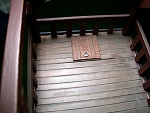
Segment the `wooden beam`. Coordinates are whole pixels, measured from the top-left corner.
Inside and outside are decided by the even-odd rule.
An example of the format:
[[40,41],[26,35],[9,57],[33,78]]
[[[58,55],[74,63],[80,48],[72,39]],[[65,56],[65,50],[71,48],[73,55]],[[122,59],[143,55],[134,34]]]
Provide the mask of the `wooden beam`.
[[25,11],[25,5],[26,5],[24,0],[12,0],[10,12],[8,25],[6,39],[4,55],[2,73],[1,85],[0,104],[0,109],[1,113],[20,113],[21,111],[21,105],[22,99],[21,101],[22,85],[22,70],[21,72],[22,66],[23,44],[24,28]]
[[98,15],[84,16],[80,16],[68,17],[64,17],[50,18],[45,18],[37,19],[37,22],[40,23],[51,22],[55,21],[56,22],[60,21],[64,21],[73,20],[71,21],[78,20],[82,20],[80,19],[84,20],[83,19],[89,20],[92,19],[96,20],[94,19],[102,19],[117,18],[128,18],[129,16],[129,14],[119,14],[115,15]]
[[138,54],[136,55],[135,60],[137,64],[143,56],[144,56],[145,52],[143,48],[142,48]]
[[143,84],[144,90],[149,91],[150,91],[150,79],[149,79]]
[[140,67],[139,71],[138,71],[140,76],[143,76],[143,74],[148,68],[149,70],[149,66],[150,67],[148,62],[147,62],[141,67]]
[[32,32],[30,28],[28,30],[28,48],[27,63],[27,68],[28,66],[27,71],[27,102],[29,113],[33,113],[33,91],[32,93],[33,89],[33,76],[32,78],[33,71],[32,56],[33,52],[32,54],[33,50],[32,52]]
[[140,40],[139,37],[139,36],[138,34],[134,40],[133,40],[131,45],[130,46],[131,50],[134,51],[135,49],[135,48]]

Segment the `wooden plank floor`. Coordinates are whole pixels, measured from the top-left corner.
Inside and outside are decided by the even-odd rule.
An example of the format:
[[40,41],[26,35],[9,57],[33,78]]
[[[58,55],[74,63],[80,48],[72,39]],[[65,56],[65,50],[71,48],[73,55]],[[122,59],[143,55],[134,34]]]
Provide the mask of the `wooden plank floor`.
[[80,62],[74,62],[72,56],[71,42],[70,38],[63,38],[63,37],[55,39],[43,38],[43,42],[39,44],[36,44],[36,46],[38,57],[36,61],[37,67],[37,71],[36,75],[38,82],[38,87],[36,93],[38,96],[38,104],[35,110],[39,113],[102,113],[150,113],[150,108],[148,107],[147,100],[148,97],[142,86],[143,82],[141,77],[138,74],[138,66],[134,60],[135,53],[131,52],[129,47],[130,43],[129,37],[123,37],[120,32],[115,32],[111,35],[107,35],[106,33],[99,33],[98,40],[101,55],[101,59],[97,60]]

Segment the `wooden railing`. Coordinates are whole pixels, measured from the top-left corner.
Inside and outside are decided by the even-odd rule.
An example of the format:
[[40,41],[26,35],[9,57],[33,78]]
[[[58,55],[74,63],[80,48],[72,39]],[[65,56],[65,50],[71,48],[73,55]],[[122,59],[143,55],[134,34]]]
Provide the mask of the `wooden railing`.
[[[36,52],[33,43],[36,42],[40,42],[40,39],[36,25],[36,21],[32,12],[32,7],[23,0],[12,0],[11,11],[10,11],[8,28],[7,31],[6,41],[4,54],[2,74],[0,98],[0,113],[35,113],[35,107],[37,103],[37,97],[35,93],[35,90],[37,86],[37,81],[35,77],[36,69],[35,62],[34,64],[34,59],[36,59]],[[86,32],[92,32],[93,35],[98,35],[98,32],[101,31],[99,28],[103,20],[109,22],[108,29],[104,30],[109,34],[113,33],[114,28],[118,20],[127,19],[129,16],[128,14],[122,14],[120,15],[109,15],[89,16],[67,17],[59,18],[55,18],[37,19],[39,25],[48,24],[51,26],[51,34],[53,38],[56,38],[59,33],[62,33],[57,31],[57,24],[61,23],[65,23],[67,28],[66,32],[67,37],[71,37],[73,33],[77,33],[73,31],[73,23],[80,23],[79,33],[82,36],[86,35]],[[144,77],[146,76],[145,74],[150,68],[150,48],[145,35],[138,21],[136,23],[136,27],[138,34],[131,45],[131,50],[136,50],[136,47],[141,43],[142,47],[135,58],[135,61],[141,65],[139,70],[139,74]],[[27,103],[26,101],[24,91],[22,85],[22,64],[23,48],[24,30],[25,18],[26,20],[25,13],[27,9],[28,17],[28,59],[27,90],[28,88],[27,95]],[[129,22],[124,30],[126,35],[131,30],[127,29],[131,26],[130,23],[134,22],[135,16],[134,19],[130,16]],[[143,85],[143,86],[146,91],[150,91],[150,79],[147,79]],[[93,29],[89,31],[85,29],[89,22],[93,22]],[[146,61],[143,65],[140,60],[146,55]],[[150,106],[150,99],[147,100]],[[44,0],[37,0],[40,1],[46,1]],[[142,4],[141,7],[145,7]],[[148,0],[143,0],[146,1]]]
[[[57,25],[61,23],[65,23],[66,25],[66,32],[63,32],[64,33],[62,34],[67,34],[67,37],[71,37],[73,33],[80,33],[81,36],[84,36],[86,32],[92,32],[94,36],[95,35],[98,35],[98,32],[101,30],[99,29],[102,22],[103,23],[105,21],[109,23],[108,27],[107,28],[109,29],[105,30],[108,34],[112,34],[115,26],[119,20],[120,21],[127,19],[130,16],[127,14],[119,14],[117,15],[103,15],[89,16],[85,16],[69,17],[63,17],[53,18],[49,18],[37,19],[38,24],[41,25],[49,25],[51,28],[51,34],[52,38],[57,38],[57,35],[63,33],[57,31]],[[80,23],[80,29],[79,27],[80,31],[79,32],[77,31],[78,32],[73,32],[73,24],[77,24]],[[89,22],[93,22],[94,23],[93,25],[93,29],[91,30],[87,30],[86,27]]]
[[[145,77],[146,75],[146,74],[150,69],[150,47],[144,32],[139,22],[140,21],[136,21],[136,25],[135,25],[137,33],[136,39],[135,37],[130,47],[132,51],[136,51],[137,54],[135,58],[135,61],[140,64],[139,73],[140,76]],[[148,79],[145,78],[146,81],[145,82],[143,85],[143,86],[146,91],[150,91],[150,79],[146,80]],[[149,107],[150,105],[150,99],[148,99]],[[147,57],[144,59],[142,58]],[[138,48],[138,53],[137,51]],[[145,62],[142,61],[144,60]]]
[[23,110],[23,108],[27,108],[24,99],[25,98],[23,93],[22,82],[22,55],[23,41],[24,29],[23,31],[24,25],[24,21],[23,23],[25,16],[25,1],[23,0],[12,0],[11,11],[10,10],[9,21],[7,31],[6,41],[5,46],[4,57],[3,62],[2,77],[1,84],[0,105],[0,109],[1,113],[20,113],[28,110]]
[[[1,84],[0,95],[0,112],[3,113],[36,113],[34,109],[34,107],[37,103],[37,97],[34,90],[37,86],[37,81],[35,78],[34,73],[36,72],[36,68],[34,64],[33,58],[36,58],[36,53],[34,50],[34,46],[32,42],[32,38],[33,36],[37,38],[37,39],[33,38],[34,41],[38,42],[41,40],[40,39],[36,30],[32,30],[30,29],[35,28],[35,20],[32,15],[32,14],[28,15],[28,22],[27,20],[29,30],[28,35],[29,33],[28,40],[28,72],[27,79],[28,77],[27,86],[27,99],[26,101],[25,94],[22,83],[22,69],[23,53],[24,37],[25,31],[24,27],[26,19],[27,14],[26,16],[25,14],[30,12],[29,9],[33,8],[23,0],[12,0],[11,8],[9,16],[9,21],[7,29],[7,33],[5,46],[3,63],[2,74]],[[29,6],[30,8],[26,7]]]

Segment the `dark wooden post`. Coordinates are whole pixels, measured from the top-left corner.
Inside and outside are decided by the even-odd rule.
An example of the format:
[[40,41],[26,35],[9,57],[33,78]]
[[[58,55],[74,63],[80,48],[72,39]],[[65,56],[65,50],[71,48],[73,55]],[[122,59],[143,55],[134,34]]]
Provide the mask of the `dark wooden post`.
[[113,30],[115,26],[116,21],[117,20],[113,19],[112,20],[111,19],[109,24],[107,33],[110,34],[114,33],[113,32]]
[[98,35],[100,24],[99,26],[100,22],[101,21],[96,20],[98,21],[94,21],[93,34],[94,35]]
[[73,22],[71,21],[67,21],[66,25],[67,31],[67,37],[71,37],[72,35],[72,28]]
[[39,35],[39,30],[38,26],[37,21],[34,14],[34,9],[33,9],[31,4],[29,3],[26,4],[27,9],[26,12],[29,25],[32,30],[32,32],[33,42],[37,43],[41,42],[40,33]]
[[132,30],[133,26],[134,28],[136,18],[138,13],[139,3],[140,5],[141,0],[134,0],[134,3],[130,12],[130,16],[128,21],[124,28],[123,29],[122,34],[125,36],[129,36],[131,34]]
[[51,37],[53,38],[57,38],[57,29],[56,22],[51,22]]
[[82,20],[81,22],[80,29],[80,36],[85,36],[86,31],[86,27],[87,23],[86,20]]

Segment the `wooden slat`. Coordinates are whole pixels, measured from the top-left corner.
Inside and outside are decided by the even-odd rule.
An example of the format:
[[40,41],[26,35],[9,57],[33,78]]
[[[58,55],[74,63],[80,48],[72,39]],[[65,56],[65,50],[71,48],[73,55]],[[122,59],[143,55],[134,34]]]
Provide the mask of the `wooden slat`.
[[36,77],[35,79],[35,74],[33,73],[32,75],[33,79],[33,83],[36,89],[38,87],[38,83]]
[[45,18],[37,19],[37,20],[39,23],[46,22],[61,21],[75,20],[79,20],[83,19],[81,20],[85,19],[89,20],[87,19],[101,19],[116,18],[128,18],[129,16],[129,14],[119,14],[117,15],[99,15],[85,16],[79,16],[69,17],[65,17],[51,18]]
[[32,91],[33,95],[33,99],[36,106],[38,102],[38,98],[35,92],[36,91]]
[[[136,94],[138,95],[129,95],[117,97],[107,99],[103,98],[105,99],[99,99],[87,101],[83,102],[85,101],[82,101],[77,103],[73,102],[75,103],[66,103],[65,105],[65,103],[57,105],[49,106],[50,105],[37,106],[36,109],[38,112],[55,111],[65,111],[71,109],[69,110],[74,109],[78,109],[91,108],[96,106],[99,107],[111,105],[113,106],[113,104],[125,103],[131,101],[135,101],[139,100],[140,103],[140,99],[143,100],[147,100],[144,98],[148,98],[145,96],[146,97]],[[145,102],[143,106],[146,106],[146,104]],[[105,112],[106,113],[107,109]]]
[[87,95],[83,95],[69,96],[63,97],[63,101],[62,102],[62,97],[52,98],[47,98],[39,99],[38,101],[38,105],[58,104],[60,103],[61,104],[71,102],[69,103],[84,101],[92,100],[97,99],[112,98],[114,98],[120,96],[130,95],[135,94],[140,94],[141,92],[142,96],[145,96],[146,98],[146,93],[143,92],[145,92],[142,87],[135,87],[137,88],[133,87],[135,88],[124,89],[116,90],[108,92],[102,92],[92,93]]
[[37,67],[33,58],[32,59],[33,72],[36,73],[37,71]]
[[33,58],[36,59],[37,59],[37,53],[35,49],[35,47],[32,43],[32,48]]
[[[128,77],[124,76],[126,77],[121,77],[106,79],[94,80],[84,81],[78,82],[80,81],[76,82],[65,83],[61,84],[62,83],[58,84],[47,84],[39,85],[37,89],[37,91],[52,90],[65,89],[74,88],[81,87],[85,87],[99,85],[104,85],[123,82],[129,81],[140,80],[140,78],[135,76],[130,76]],[[94,74],[93,75],[94,77]]]
[[[50,59],[50,57],[47,59],[41,60],[37,60],[36,63],[37,65],[44,64],[51,64],[62,63],[66,63],[73,62],[73,61],[72,57],[68,57],[68,55],[65,59],[63,58]],[[101,58],[102,60],[111,59],[119,58],[134,57],[135,56],[134,53],[122,53],[124,54],[120,53],[115,54],[117,53],[107,54],[102,54],[102,51],[101,54]]]
[[33,110],[33,113],[37,113],[36,110]]
[[139,109],[135,108],[127,110],[119,111],[114,113],[138,113],[136,112],[141,113],[149,113],[150,109],[149,107],[140,107],[142,108],[137,108]]
[[[24,30],[23,30],[25,14],[25,1],[23,0],[12,0],[12,2],[9,16],[9,20],[7,28],[7,33],[6,38],[4,55],[3,64],[2,74],[1,81],[0,101],[0,107],[1,113],[14,113],[21,112],[21,105],[22,99],[21,101],[22,83],[22,71],[21,73],[22,65],[22,61],[24,61],[20,59],[22,59],[23,45],[23,40]],[[17,22],[16,20],[17,18]]]
[[[139,108],[139,110],[141,106],[141,108],[146,107],[147,107],[146,99],[142,99],[144,100],[139,100],[131,102],[132,101],[130,101],[123,103],[110,104],[106,106],[100,106],[96,105],[98,106],[88,107],[84,109],[79,108],[81,109],[70,109],[70,111],[68,107],[68,110],[64,111],[57,111],[60,113],[93,113],[91,112],[97,113],[101,112],[103,113],[114,112],[116,113],[118,111],[122,112],[126,110],[136,109]],[[47,110],[48,112],[46,113],[50,113],[50,111],[53,112],[52,110]],[[43,110],[45,111],[47,109]],[[141,113],[143,113],[142,110]]]
[[[67,47],[64,48],[59,48],[55,49],[55,51],[51,51],[54,49],[49,49],[51,48],[47,49],[43,50],[44,49],[40,50],[37,50],[37,54],[38,56],[43,55],[52,55],[56,54],[54,55],[58,54],[62,53],[60,54],[67,53],[71,53],[72,52],[71,47],[65,48]],[[100,49],[100,51],[110,50],[114,51],[116,48],[116,50],[119,49],[124,49],[129,48],[129,45],[131,44],[127,43],[111,43],[109,44],[99,45]]]
[[138,71],[140,76],[143,76],[143,74],[149,67],[149,63],[147,62],[141,67],[140,67],[139,71]]
[[22,108],[22,113],[28,113],[28,110],[26,101],[23,89],[22,92],[22,100],[21,98],[22,102],[21,105],[22,103],[22,107],[21,110]]
[[142,85],[142,81],[140,80],[133,80],[135,81],[130,81],[118,83],[103,85],[98,85],[86,87],[73,88],[67,89],[51,90],[40,91],[36,91],[36,92],[38,96],[38,98],[47,98],[60,97],[69,96],[78,95],[82,95],[94,93],[99,92],[107,92],[115,90],[130,88],[137,87],[141,87]]
[[150,79],[148,79],[143,85],[143,86],[146,91],[150,91]]
[[51,25],[51,37],[53,38],[57,38],[57,30],[56,23],[52,22]]
[[41,70],[46,70],[61,69],[67,69],[71,68],[84,67],[93,67],[97,66],[112,65],[123,64],[127,64],[129,62],[133,64],[135,64],[134,58],[132,57],[128,57],[130,58],[122,58],[114,59],[106,60],[102,60],[88,61],[88,63],[86,62],[76,62],[64,63],[60,64],[62,63],[57,64],[56,62],[56,64],[48,65],[42,64],[44,65],[37,65],[37,69],[38,71]]
[[135,48],[140,40],[138,34],[135,39],[133,41],[130,47],[132,51],[136,49]]
[[85,36],[86,28],[87,23],[84,19],[82,22],[81,20],[80,29],[80,36]]
[[[130,51],[130,53],[128,49],[119,49],[117,50],[113,50],[101,51],[102,60],[103,59],[107,59],[108,57],[111,58],[115,58],[116,55],[116,58],[125,57],[123,58],[128,57],[130,57],[135,56],[133,52]],[[43,56],[45,55],[39,56],[38,57],[36,61],[45,60],[50,60],[59,59],[63,59],[72,58],[72,53],[65,53],[67,54],[63,53],[65,54],[61,54],[61,57],[59,54],[53,55],[47,55]],[[124,53],[122,56],[122,52],[124,51]]]
[[149,106],[150,108],[150,99],[147,100]]
[[134,64],[128,65],[130,64],[120,64],[116,65],[109,65],[111,66],[107,65],[104,66],[90,67],[79,68],[71,69],[55,70],[41,71],[39,71],[36,73],[37,77],[45,77],[54,76],[58,76],[62,75],[60,76],[73,74],[77,74],[81,73],[79,74],[94,72],[98,72],[102,71],[105,72],[119,70],[129,69],[129,68],[131,69],[138,68],[138,66]]
[[137,63],[138,63],[143,56],[144,56],[145,52],[143,48],[142,48],[138,54],[136,55],[135,60]]
[[116,21],[117,20],[113,19],[112,20],[111,19],[109,24],[107,33],[110,34],[114,33],[113,32],[113,30],[115,26]]
[[[138,75],[137,69],[124,69],[126,70],[118,71],[102,72],[92,73],[88,73],[82,74],[82,76],[79,75],[81,74],[72,75],[64,76],[54,77],[38,78],[37,78],[39,86],[41,84],[48,84],[63,83],[78,82],[84,81],[95,80],[103,79],[114,78],[123,76],[127,76],[125,77],[136,75],[134,76]],[[104,76],[99,76],[101,75],[106,75]]]
[[71,37],[72,35],[72,28],[73,22],[72,21],[68,21],[66,24],[67,32],[67,37]]
[[28,52],[27,59],[27,68],[28,66],[27,71],[27,102],[29,113],[33,113],[33,98],[32,95],[33,97],[32,91],[33,93],[33,76],[32,78],[33,70],[33,66],[32,62],[33,56],[32,58],[33,54],[32,56],[33,52],[32,47],[33,46],[32,41],[32,32],[30,28],[28,30],[28,50],[27,54]]
[[99,30],[100,26],[99,23],[100,25],[100,21],[95,21],[94,24],[93,31],[93,35],[98,35]]

